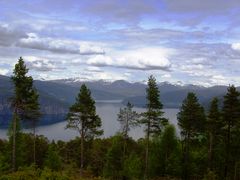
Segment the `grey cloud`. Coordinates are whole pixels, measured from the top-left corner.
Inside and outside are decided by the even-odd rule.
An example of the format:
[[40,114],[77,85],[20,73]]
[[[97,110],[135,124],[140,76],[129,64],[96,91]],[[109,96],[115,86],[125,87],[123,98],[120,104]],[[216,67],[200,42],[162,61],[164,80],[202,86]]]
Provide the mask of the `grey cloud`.
[[89,3],[85,3],[83,6],[79,7],[81,11],[85,12],[86,14],[93,15],[97,16],[108,21],[117,22],[115,21],[121,22],[125,24],[131,24],[141,19],[143,15],[156,13],[157,9],[155,5],[154,4],[155,0],[143,1],[134,0],[128,1],[124,1],[124,2],[120,0],[115,1],[107,0],[102,0],[102,1],[98,3],[92,2],[94,1],[89,1]]
[[[215,63],[218,61],[221,61],[226,64],[232,60],[239,59],[240,59],[240,52],[238,52],[232,49],[230,44],[222,43],[182,43],[181,46],[175,45],[175,47],[178,51],[180,53],[176,56],[172,57],[172,59],[175,59],[179,61],[179,62],[184,61],[191,61],[192,59],[201,58],[203,62],[199,62],[198,64],[206,63],[215,65],[219,65]],[[194,61],[195,65],[198,62]]]
[[54,71],[52,70],[57,70],[66,69],[62,67],[59,67],[59,63],[57,63],[53,61],[37,59],[36,60],[30,61],[26,61],[26,64],[29,69],[37,71],[45,72]]
[[19,39],[27,37],[27,35],[25,33],[15,29],[11,27],[8,26],[10,25],[1,25],[0,23],[0,45],[3,46],[10,46],[17,42]]
[[215,32],[213,33],[201,31],[185,31],[168,29],[158,28],[153,29],[131,28],[133,29],[129,29],[117,30],[111,32],[116,35],[119,39],[125,39],[129,41],[130,43],[134,43],[135,44],[140,42],[144,42],[144,44],[154,45],[152,44],[161,44],[171,42],[181,41],[181,43],[184,42],[192,41],[209,40],[216,35],[222,35],[223,38],[223,33],[221,32]]
[[140,70],[146,71],[151,70],[160,70],[169,72],[171,71],[170,68],[172,66],[157,66],[145,65],[144,67],[140,67],[132,65],[110,65],[102,63],[93,63],[90,65],[93,65],[97,67],[108,67],[121,68],[125,69]]
[[[232,49],[231,44],[221,43],[207,44],[209,43],[192,43],[184,44],[184,43],[180,46],[175,45],[178,53],[170,58],[173,65],[172,69],[174,73],[175,72],[182,73],[188,76],[189,79],[199,80],[199,82],[209,83],[209,85],[221,84],[225,84],[228,82],[232,82],[232,79],[238,78],[238,72],[232,71],[238,67],[240,63],[238,60],[240,60],[240,53]],[[225,79],[222,77],[227,77]]]
[[88,72],[105,72],[103,70],[98,67],[94,66],[90,66],[84,69],[84,70]]
[[207,13],[211,14],[215,13],[219,13],[222,14],[229,10],[234,9],[237,7],[239,7],[240,4],[238,0],[227,0],[229,1],[221,0],[203,0],[199,1],[191,0],[180,0],[182,1],[177,0],[173,0],[169,1],[170,0],[164,0],[165,3],[167,7],[170,11],[176,12],[180,12],[184,13],[189,12],[201,12],[202,14]]

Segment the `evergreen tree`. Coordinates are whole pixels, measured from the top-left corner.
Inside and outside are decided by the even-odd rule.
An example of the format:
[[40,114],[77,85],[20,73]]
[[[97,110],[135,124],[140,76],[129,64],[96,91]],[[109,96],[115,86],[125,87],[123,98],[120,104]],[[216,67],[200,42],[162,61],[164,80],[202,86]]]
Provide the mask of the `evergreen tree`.
[[[21,131],[20,119],[17,115],[17,117],[13,117],[13,120],[14,120],[15,120],[15,124],[16,125],[15,132],[15,151],[17,155],[15,161],[15,167],[17,168],[23,165],[24,165],[23,153],[23,145],[22,141],[23,137],[23,133]],[[13,146],[13,136],[14,134],[13,129],[13,125],[14,121],[10,123],[7,134],[9,138],[9,142],[8,147],[9,145],[8,149],[11,149]],[[9,164],[11,164],[13,169],[13,164],[11,163],[12,157],[12,152],[8,152],[4,155],[8,157],[7,158],[9,162]]]
[[29,91],[29,96],[25,109],[25,120],[29,121],[33,130],[33,161],[35,165],[36,163],[36,127],[39,119],[41,115],[40,110],[39,98],[39,94],[38,94],[36,89],[32,88],[30,92]]
[[99,136],[103,134],[103,130],[100,130],[101,124],[101,120],[99,116],[96,113],[95,101],[92,99],[90,90],[87,88],[85,84],[83,84],[80,89],[80,91],[76,99],[76,102],[70,107],[69,112],[67,116],[67,124],[66,128],[68,128],[76,130],[79,132],[81,139],[81,166],[80,164],[81,176],[82,174],[84,163],[84,141],[89,138],[91,139],[95,137],[95,136]]
[[233,85],[228,88],[227,94],[224,97],[223,110],[222,108],[223,116],[222,122],[223,124],[222,128],[223,132],[225,145],[225,157],[224,155],[225,160],[224,177],[227,178],[233,178],[233,173],[235,174],[234,172],[230,173],[235,169],[236,169],[236,164],[238,164],[240,151],[239,152],[240,147],[239,143],[240,131],[240,103],[239,98],[240,94]]
[[33,80],[31,76],[27,76],[28,70],[22,58],[20,57],[17,64],[16,64],[13,72],[13,76],[11,78],[14,84],[14,96],[12,99],[12,106],[14,110],[13,115],[13,132],[12,136],[13,140],[12,161],[13,171],[15,171],[16,167],[16,124],[17,118],[20,118],[21,120],[26,119],[32,119],[32,122],[36,120],[39,113],[38,94],[37,96],[36,90],[33,89]]
[[216,143],[217,139],[216,139],[219,135],[219,131],[221,127],[220,121],[221,115],[220,110],[219,112],[218,102],[218,98],[214,97],[211,102],[210,107],[206,121],[206,130],[208,134],[208,145],[209,143],[208,152],[208,166],[209,170],[212,170],[213,166],[213,162],[214,150]]
[[61,159],[58,153],[57,147],[54,141],[49,145],[47,153],[47,155],[45,159],[45,167],[47,167],[52,170],[56,171],[60,170],[61,166]]
[[200,105],[196,96],[194,93],[188,93],[188,94],[182,105],[178,114],[178,124],[181,130],[181,134],[183,141],[183,167],[182,165],[183,171],[183,179],[189,179],[190,168],[189,165],[189,157],[191,142],[192,141],[199,137],[200,134],[204,132],[205,122],[205,116],[203,107]]
[[123,156],[122,146],[123,142],[123,137],[120,135],[118,134],[111,138],[112,142],[111,148],[110,146],[108,149],[108,151],[106,155],[106,161],[103,172],[104,176],[113,180],[118,180],[123,179],[125,178],[123,172],[124,164],[121,157]]
[[159,149],[160,163],[158,164],[162,164],[160,166],[159,172],[160,171],[162,176],[169,175],[174,176],[178,175],[180,167],[179,154],[179,147],[178,140],[176,134],[175,127],[172,125],[168,125],[164,130],[163,134],[162,134],[159,146],[160,151]]
[[133,105],[132,105],[128,102],[126,107],[122,109],[121,107],[118,115],[118,119],[116,119],[120,122],[121,126],[121,132],[124,138],[123,156],[123,162],[125,159],[126,154],[126,150],[127,144],[128,134],[130,130],[130,128],[134,127],[138,125],[138,118],[139,116],[137,112],[135,111],[133,111]]
[[147,110],[144,114],[143,112],[143,117],[144,117],[141,122],[146,127],[145,132],[146,130],[146,144],[145,165],[145,169],[144,178],[147,179],[148,177],[148,165],[149,147],[149,140],[151,135],[158,135],[162,132],[161,131],[165,124],[166,125],[168,121],[167,119],[163,117],[164,112],[162,110],[163,106],[161,102],[160,101],[160,94],[156,81],[156,79],[151,75],[148,80],[148,86],[146,90],[147,96]]

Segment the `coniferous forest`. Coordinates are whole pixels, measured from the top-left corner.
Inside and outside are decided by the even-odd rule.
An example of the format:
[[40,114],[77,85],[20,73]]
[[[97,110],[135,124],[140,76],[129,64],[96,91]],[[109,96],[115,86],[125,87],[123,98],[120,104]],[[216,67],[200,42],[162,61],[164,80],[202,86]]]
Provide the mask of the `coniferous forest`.
[[[119,109],[118,118],[112,120],[122,125],[116,135],[106,138],[102,138],[103,131],[101,119],[96,112],[95,102],[91,95],[90,89],[84,84],[79,88],[79,92],[66,117],[67,124],[66,128],[75,130],[79,135],[76,139],[68,141],[49,141],[46,137],[36,134],[35,130],[42,116],[38,91],[34,86],[33,78],[29,75],[28,68],[21,57],[16,64],[11,79],[14,85],[14,95],[11,99],[12,121],[8,129],[8,140],[0,139],[0,180],[10,180],[47,179],[52,180],[83,179],[110,179],[114,180],[155,179],[214,180],[229,179],[240,180],[240,94],[233,85],[229,85],[227,92],[222,101],[215,96],[207,108],[199,104],[198,97],[193,92],[189,92],[182,103],[177,117],[180,134],[177,134],[175,126],[171,124],[169,119],[164,118],[163,105],[161,101],[161,91],[158,87],[155,76],[148,77],[146,93],[147,102],[145,112],[139,113],[134,110],[134,105],[128,102],[126,106]],[[145,137],[136,140],[129,136],[131,129],[141,125],[145,132]],[[29,123],[31,129],[31,133],[24,133],[21,128],[22,122]]]

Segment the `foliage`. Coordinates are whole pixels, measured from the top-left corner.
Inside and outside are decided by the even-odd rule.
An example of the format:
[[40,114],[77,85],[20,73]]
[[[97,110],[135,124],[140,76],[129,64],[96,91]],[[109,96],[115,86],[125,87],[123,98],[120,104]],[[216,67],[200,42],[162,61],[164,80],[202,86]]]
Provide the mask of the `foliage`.
[[193,160],[191,156],[191,148],[197,143],[198,144],[204,136],[205,126],[205,116],[203,107],[200,105],[196,96],[194,93],[188,93],[188,94],[182,105],[178,114],[178,124],[181,130],[182,141],[183,149],[183,163],[182,178],[187,179],[189,179],[191,173],[192,175],[194,171],[194,170],[192,166],[193,164],[192,165]]
[[[219,108],[219,102],[218,98],[213,98],[206,118],[204,109],[198,101],[196,94],[190,92],[184,100],[178,114],[178,124],[180,128],[180,137],[174,126],[169,124],[163,115],[163,106],[160,100],[160,94],[156,80],[153,76],[149,76],[147,92],[147,109],[139,122],[137,112],[133,111],[133,107],[130,103],[118,113],[118,119],[122,126],[121,133],[107,138],[95,138],[102,134],[101,125],[101,120],[96,113],[95,102],[91,96],[91,91],[83,84],[74,104],[70,107],[67,119],[67,127],[78,131],[80,136],[67,142],[63,141],[51,142],[44,136],[32,134],[21,133],[20,120],[30,120],[35,124],[40,116],[37,91],[33,86],[33,80],[31,76],[27,76],[28,70],[21,57],[15,67],[12,79],[14,83],[14,96],[12,100],[13,110],[13,121],[9,127],[8,140],[0,140],[0,180],[26,180],[30,179],[75,180],[127,179],[131,180],[138,179],[202,179],[206,180],[225,179],[240,179],[240,94],[234,86],[229,86],[226,95],[224,96],[222,109]],[[128,136],[129,130],[138,123],[144,126],[147,137],[135,140]]]
[[138,125],[138,120],[139,114],[135,111],[133,109],[133,105],[129,102],[128,102],[126,107],[125,107],[122,109],[121,107],[118,115],[118,119],[116,119],[120,122],[121,126],[121,131],[120,131],[126,139],[128,137],[128,133],[130,130],[130,128],[134,128],[135,127]]
[[56,148],[56,144],[53,142],[49,145],[48,149],[47,154],[45,161],[45,167],[46,167],[52,170],[56,171],[60,170],[62,165],[61,163],[61,159],[58,153]]
[[102,127],[101,126],[101,120],[99,116],[96,113],[95,101],[92,99],[90,90],[89,90],[85,84],[83,84],[80,89],[80,91],[76,99],[76,102],[70,107],[69,112],[67,116],[67,128],[73,129],[77,130],[80,134],[82,136],[85,138],[92,138],[100,135],[104,132],[98,128]]
[[144,118],[142,119],[141,124],[144,124],[146,127],[145,131],[146,129],[147,134],[153,135],[160,134],[161,131],[163,127],[167,124],[168,120],[167,119],[163,117],[164,112],[162,111],[163,107],[162,103],[160,101],[160,94],[156,81],[156,79],[151,75],[148,80],[148,86],[146,90],[147,96],[147,110],[146,112],[142,114]]

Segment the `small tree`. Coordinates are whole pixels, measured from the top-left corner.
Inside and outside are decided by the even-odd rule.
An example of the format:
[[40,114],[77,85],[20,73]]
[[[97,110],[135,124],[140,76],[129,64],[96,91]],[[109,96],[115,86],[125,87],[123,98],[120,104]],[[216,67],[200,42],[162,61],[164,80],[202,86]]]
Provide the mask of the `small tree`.
[[169,175],[174,176],[178,175],[179,169],[180,169],[179,152],[180,152],[179,149],[178,140],[176,135],[175,128],[173,125],[168,125],[164,130],[164,131],[161,136],[160,147],[159,146],[160,151],[159,154],[161,161],[160,160],[162,167],[158,170],[162,172],[161,176]]
[[121,133],[122,133],[124,138],[123,159],[125,159],[127,142],[128,136],[128,134],[130,130],[130,128],[135,127],[138,125],[138,118],[139,116],[137,112],[135,111],[133,111],[133,105],[129,102],[128,102],[126,107],[122,109],[121,107],[118,115],[118,119],[116,119],[120,122],[121,126]]
[[103,174],[106,178],[115,179],[123,179],[124,174],[123,173],[124,165],[121,157],[123,156],[122,146],[123,142],[123,140],[122,136],[118,134],[111,138],[112,143],[110,148],[108,148],[105,159],[106,159],[105,166],[104,164]]
[[151,135],[159,135],[161,132],[163,127],[167,124],[168,120],[167,119],[163,117],[164,112],[162,111],[163,107],[162,103],[160,101],[160,94],[156,81],[156,79],[151,75],[148,80],[148,86],[146,90],[147,94],[147,110],[143,115],[143,119],[141,120],[141,124],[145,125],[146,129],[145,128],[146,134],[146,140],[147,146],[146,144],[145,164],[145,169],[144,178],[147,179],[148,177],[148,166],[149,146],[149,140]]
[[45,163],[44,161],[45,166],[52,170],[56,171],[60,170],[61,166],[61,159],[58,153],[55,142],[53,141],[49,146],[48,148],[47,155],[45,159]]
[[103,134],[103,130],[100,130],[101,124],[101,120],[99,116],[96,113],[95,101],[92,99],[90,90],[87,88],[85,84],[83,84],[80,89],[80,91],[76,99],[76,102],[70,107],[69,112],[67,115],[67,124],[66,128],[68,128],[76,130],[79,132],[81,139],[81,161],[80,166],[81,174],[82,176],[82,172],[84,165],[84,143],[85,139],[92,138],[99,136]]

